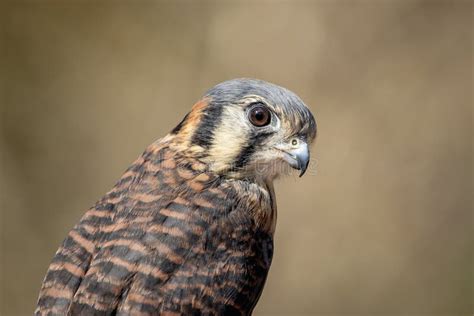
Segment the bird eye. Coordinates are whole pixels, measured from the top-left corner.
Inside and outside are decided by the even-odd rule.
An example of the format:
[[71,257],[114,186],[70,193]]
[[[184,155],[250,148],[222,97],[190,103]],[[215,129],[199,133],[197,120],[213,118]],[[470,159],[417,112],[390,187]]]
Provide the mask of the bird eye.
[[271,117],[270,111],[263,105],[259,104],[251,108],[248,115],[250,121],[254,126],[261,127],[268,125],[270,123]]

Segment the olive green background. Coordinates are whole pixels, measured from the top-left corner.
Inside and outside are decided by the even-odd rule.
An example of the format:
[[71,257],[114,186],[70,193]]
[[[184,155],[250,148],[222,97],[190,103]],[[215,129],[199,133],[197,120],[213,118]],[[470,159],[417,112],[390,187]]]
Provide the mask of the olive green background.
[[254,315],[473,315],[473,242],[472,39],[472,1],[275,1],[245,2],[43,1],[1,2],[1,115],[0,119],[1,195],[1,315],[31,315],[42,279],[55,250],[82,213],[113,185],[126,167],[152,142],[173,128],[205,90],[223,80],[238,77],[256,77],[285,86],[300,95],[317,117],[319,132],[310,172],[301,179],[291,176],[276,183],[279,212],[274,259],[269,279]]

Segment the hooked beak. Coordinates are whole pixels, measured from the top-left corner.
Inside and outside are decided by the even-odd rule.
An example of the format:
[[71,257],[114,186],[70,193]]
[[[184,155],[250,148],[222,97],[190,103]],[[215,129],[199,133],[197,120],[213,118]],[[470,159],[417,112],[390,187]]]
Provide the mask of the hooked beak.
[[300,174],[299,177],[302,177],[306,171],[308,167],[310,158],[310,154],[308,146],[305,142],[300,142],[298,146],[294,148],[289,149],[281,150],[284,154],[283,158],[291,167],[295,169],[300,170]]

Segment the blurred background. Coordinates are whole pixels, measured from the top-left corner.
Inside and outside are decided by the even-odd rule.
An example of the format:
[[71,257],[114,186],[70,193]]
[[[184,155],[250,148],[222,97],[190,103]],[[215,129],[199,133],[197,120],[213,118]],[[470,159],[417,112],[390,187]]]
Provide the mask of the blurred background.
[[275,255],[269,278],[254,315],[473,315],[473,201],[472,58],[473,22],[471,1],[377,1],[323,0],[319,1],[202,2],[92,1],[3,1],[0,9],[1,33],[0,184],[1,204],[0,315],[31,315],[42,279],[59,244],[88,207],[104,194],[148,144],[170,131],[206,90],[221,81],[237,77],[255,77],[283,85],[300,95],[317,117],[319,132],[310,173],[301,179],[290,177],[276,183],[279,211]]

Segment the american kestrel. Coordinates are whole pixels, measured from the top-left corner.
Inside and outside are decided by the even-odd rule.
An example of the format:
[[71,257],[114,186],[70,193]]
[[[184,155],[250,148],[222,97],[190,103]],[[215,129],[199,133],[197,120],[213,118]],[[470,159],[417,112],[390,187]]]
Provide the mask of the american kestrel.
[[221,83],[209,90],[176,127],[166,136],[150,145],[145,151],[126,171],[114,187],[93,206],[70,232],[56,253],[44,279],[35,315],[250,315],[260,297],[272,259],[274,235],[277,213],[273,181],[288,166],[300,170],[301,176],[308,167],[310,146],[316,135],[316,123],[314,117],[299,97],[285,88],[256,79],[236,79]]

